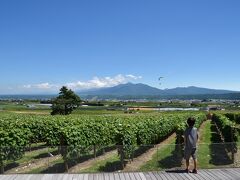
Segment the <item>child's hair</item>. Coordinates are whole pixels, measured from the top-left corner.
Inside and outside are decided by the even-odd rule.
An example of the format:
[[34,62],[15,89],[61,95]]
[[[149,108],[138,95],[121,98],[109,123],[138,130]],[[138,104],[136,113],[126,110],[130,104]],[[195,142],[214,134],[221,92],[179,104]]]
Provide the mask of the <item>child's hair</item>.
[[195,118],[191,117],[189,117],[187,121],[188,126],[192,127],[193,126],[195,125],[195,120],[196,122]]

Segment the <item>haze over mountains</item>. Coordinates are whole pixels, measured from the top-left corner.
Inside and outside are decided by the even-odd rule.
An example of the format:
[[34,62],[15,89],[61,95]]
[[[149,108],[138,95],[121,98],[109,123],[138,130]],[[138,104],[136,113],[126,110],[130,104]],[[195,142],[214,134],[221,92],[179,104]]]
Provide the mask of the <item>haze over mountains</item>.
[[198,95],[211,94],[215,95],[218,94],[222,94],[237,93],[237,91],[223,90],[214,89],[202,88],[193,86],[185,87],[178,87],[171,89],[164,89],[164,90],[149,86],[149,85],[144,84],[140,83],[136,84],[130,83],[126,83],[128,84],[121,84],[113,87],[97,89],[95,90],[90,90],[81,92],[77,92],[81,95],[102,95],[107,96],[105,95],[114,96],[155,96],[162,95],[160,96],[179,95]]

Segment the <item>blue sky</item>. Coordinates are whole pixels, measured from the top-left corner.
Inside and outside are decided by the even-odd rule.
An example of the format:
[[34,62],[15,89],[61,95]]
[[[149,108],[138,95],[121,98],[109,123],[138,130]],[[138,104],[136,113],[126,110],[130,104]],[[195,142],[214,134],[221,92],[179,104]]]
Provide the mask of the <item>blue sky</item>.
[[[134,83],[145,83],[160,88],[171,88],[179,86],[196,86],[235,90],[240,90],[240,84],[239,80],[240,74],[240,0],[203,0],[199,1],[185,0],[171,0],[167,1],[159,0],[148,1],[144,0],[73,0],[69,1],[55,0],[43,0],[39,1],[25,0],[1,0],[0,8],[0,94],[47,93],[54,93],[63,85],[67,85],[75,90],[97,87],[107,87],[130,81]],[[164,76],[160,85],[158,81],[158,76]]]

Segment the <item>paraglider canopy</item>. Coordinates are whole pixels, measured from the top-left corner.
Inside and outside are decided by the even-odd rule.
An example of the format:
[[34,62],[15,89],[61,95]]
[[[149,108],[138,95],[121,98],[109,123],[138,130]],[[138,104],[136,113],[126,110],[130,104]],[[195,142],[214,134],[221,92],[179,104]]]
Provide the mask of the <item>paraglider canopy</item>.
[[159,77],[158,81],[159,79],[159,85],[161,85],[161,79],[165,78],[163,77]]

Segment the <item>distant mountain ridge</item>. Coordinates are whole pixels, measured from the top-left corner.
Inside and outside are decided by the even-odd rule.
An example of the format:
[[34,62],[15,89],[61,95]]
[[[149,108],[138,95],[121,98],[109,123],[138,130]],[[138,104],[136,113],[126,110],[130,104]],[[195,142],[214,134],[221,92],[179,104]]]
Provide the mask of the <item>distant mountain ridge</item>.
[[210,94],[215,95],[220,94],[239,93],[236,91],[224,90],[214,89],[204,88],[192,86],[186,87],[180,87],[169,89],[164,89],[164,90],[149,86],[149,85],[144,84],[140,83],[136,84],[130,83],[125,83],[127,84],[122,84],[112,87],[93,90],[86,91],[82,92],[78,92],[78,94],[82,95],[86,95],[107,96],[105,95],[114,96],[159,96],[180,95],[199,95]]
[[[154,100],[165,99],[182,99],[186,100],[191,99],[221,99],[236,100],[240,100],[240,92],[238,91],[223,90],[215,89],[204,88],[192,86],[186,87],[178,87],[170,89],[160,89],[144,84],[140,83],[138,84],[129,83],[125,84],[121,84],[113,87],[97,89],[91,89],[86,91],[76,92],[83,99],[111,99],[126,100],[133,99],[131,100],[142,99]],[[57,96],[59,94],[46,95],[48,94],[40,94],[38,95],[31,94],[27,95],[0,95],[0,100],[15,99],[42,100],[51,99]]]

